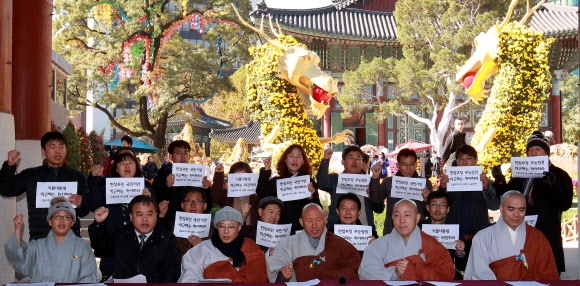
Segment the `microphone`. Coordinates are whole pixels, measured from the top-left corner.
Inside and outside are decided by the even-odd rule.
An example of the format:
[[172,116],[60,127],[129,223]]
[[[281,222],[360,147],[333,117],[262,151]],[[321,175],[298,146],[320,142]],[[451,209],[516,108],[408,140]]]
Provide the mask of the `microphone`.
[[338,280],[339,284],[343,285],[346,284],[347,280],[348,279],[344,276],[340,276]]

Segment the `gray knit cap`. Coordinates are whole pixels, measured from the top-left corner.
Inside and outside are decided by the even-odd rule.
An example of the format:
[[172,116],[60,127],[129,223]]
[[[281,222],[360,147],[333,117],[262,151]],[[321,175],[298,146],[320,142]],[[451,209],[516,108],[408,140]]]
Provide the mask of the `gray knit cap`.
[[229,206],[224,207],[215,213],[215,215],[213,225],[216,229],[218,223],[225,220],[231,220],[241,223],[239,224],[243,224],[242,217],[241,213],[237,210]]
[[70,202],[66,201],[64,202],[58,202],[50,206],[48,210],[47,218],[47,222],[49,222],[56,211],[65,211],[71,214],[72,219],[74,224],[76,221],[76,212],[74,208]]

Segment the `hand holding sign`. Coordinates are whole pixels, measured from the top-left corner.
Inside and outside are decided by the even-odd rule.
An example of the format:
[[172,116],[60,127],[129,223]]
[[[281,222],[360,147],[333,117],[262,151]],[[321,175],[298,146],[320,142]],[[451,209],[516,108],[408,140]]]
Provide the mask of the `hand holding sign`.
[[307,174],[302,176],[292,177],[284,179],[280,179],[276,181],[277,189],[277,197],[284,201],[290,201],[302,199],[311,197],[312,195],[309,189],[310,178]]
[[549,160],[548,156],[534,156],[532,157],[511,157],[511,163],[512,177],[523,178],[540,178],[544,177],[544,172],[549,172]]
[[194,235],[200,238],[208,237],[209,233],[210,226],[211,220],[211,214],[201,214],[181,212],[176,212],[176,216],[174,228],[174,235],[177,237],[185,238],[189,239],[190,235]]
[[77,194],[77,190],[78,182],[37,182],[36,195],[36,208],[49,208],[52,199],[56,197],[64,197],[68,199],[72,199],[71,204],[76,207],[82,203],[82,197]]
[[343,173],[338,175],[338,180],[336,189],[336,193],[352,193],[366,197],[368,197],[367,189],[369,186],[371,179],[369,175],[359,174],[349,174]]
[[249,196],[255,194],[257,186],[259,175],[254,173],[235,173],[231,174],[228,174],[228,180],[227,197],[242,197]]
[[446,168],[446,173],[449,181],[447,183],[447,191],[451,192],[462,191],[483,191],[482,178],[482,166],[450,166]]
[[410,199],[421,201],[423,201],[423,189],[426,188],[426,179],[422,178],[413,178],[397,176],[392,176],[392,182],[391,197],[397,198]]
[[203,164],[193,164],[177,163],[173,163],[172,168],[172,172],[174,176],[174,182],[172,186],[187,186],[202,187],[202,180],[205,175],[207,166]]

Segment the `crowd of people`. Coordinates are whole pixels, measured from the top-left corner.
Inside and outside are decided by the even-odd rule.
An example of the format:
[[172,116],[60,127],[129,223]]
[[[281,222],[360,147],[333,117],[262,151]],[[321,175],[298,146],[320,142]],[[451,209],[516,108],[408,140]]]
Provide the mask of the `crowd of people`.
[[[573,192],[572,181],[566,172],[551,163],[543,178],[506,180],[502,175],[493,180],[480,173],[481,191],[447,192],[449,177],[434,169],[420,176],[416,166],[421,160],[413,150],[403,149],[398,151],[395,174],[389,174],[384,154],[372,165],[370,156],[354,145],[346,147],[342,153],[343,175],[371,175],[366,195],[336,192],[340,175],[328,173],[333,151],[327,150],[315,176],[303,146],[291,145],[284,150],[275,167],[276,175],[272,176],[272,159],[263,160],[264,166],[259,172],[256,194],[238,199],[227,196],[223,164],[216,164],[211,178],[204,177],[200,187],[176,186],[171,163],[189,163],[191,147],[185,140],[175,140],[168,147],[168,156],[159,169],[151,159],[142,168],[127,139],[127,145],[112,151],[110,171],[96,165],[88,177],[66,165],[67,141],[60,132],[48,132],[41,138],[41,151],[45,159],[41,166],[16,172],[20,154],[18,150],[11,150],[0,171],[0,195],[10,197],[27,193],[29,242],[22,240],[24,224],[22,213],[14,217],[14,234],[5,246],[7,256],[19,277],[30,277],[30,282],[95,283],[99,281],[95,256],[101,258],[99,268],[103,279],[127,279],[142,275],[149,282],[199,282],[208,279],[228,279],[234,282],[285,282],[319,280],[457,280],[461,279],[488,280],[557,280],[565,269],[560,226],[561,212],[571,207]],[[209,213],[214,205],[222,207],[214,216],[208,237],[191,236],[177,239],[173,233],[177,211],[198,214]],[[107,178],[131,178],[146,177],[144,189],[127,204],[107,204],[105,182]],[[461,122],[456,121],[456,131],[443,151],[443,160],[454,166],[477,166],[477,151],[465,143]],[[38,182],[76,182],[76,194],[53,198],[49,208],[36,207]],[[309,176],[308,198],[287,201],[280,200],[277,181],[297,176]],[[290,235],[271,247],[256,244],[257,223],[261,222],[291,225]],[[366,248],[360,252],[349,242],[334,232],[336,225],[366,225],[372,228]],[[459,236],[454,249],[447,249],[437,240],[421,230],[427,224],[459,224]],[[425,183],[419,199],[403,199],[392,196],[393,176],[419,179]],[[526,144],[527,156],[549,156],[549,142],[541,132],[534,132]],[[94,222],[89,226],[90,246],[80,238],[79,218],[85,216],[94,212]],[[373,213],[381,213],[387,211],[381,238],[376,232]],[[253,172],[248,163],[238,162],[231,166],[228,174]],[[331,200],[327,215],[323,210],[318,190],[329,192]],[[501,215],[495,224],[490,223],[487,210],[499,210]],[[525,215],[538,215],[535,229],[524,222]],[[439,188],[434,189],[429,178],[435,171],[440,178]]]

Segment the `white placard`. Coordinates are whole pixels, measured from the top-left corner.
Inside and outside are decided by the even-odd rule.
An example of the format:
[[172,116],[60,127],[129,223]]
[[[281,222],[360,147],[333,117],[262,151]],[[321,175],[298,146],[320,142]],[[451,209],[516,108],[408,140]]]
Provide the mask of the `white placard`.
[[146,277],[142,274],[138,274],[138,275],[125,279],[116,279],[112,280],[115,281],[112,283],[147,283]]
[[312,194],[308,190],[308,186],[310,183],[310,176],[305,175],[276,180],[277,192],[277,196],[280,200],[285,201],[289,201],[298,200],[310,197]]
[[336,193],[352,193],[366,197],[368,197],[367,190],[370,184],[371,176],[363,174],[348,174],[342,173],[338,175],[338,180],[336,189]]
[[536,223],[537,223],[538,215],[527,215],[529,216],[525,216],[525,222],[530,225],[530,226],[535,227]]
[[275,247],[278,242],[284,238],[290,236],[291,228],[292,224],[288,224],[280,225],[272,224],[260,221],[259,220],[257,224],[256,239],[256,244],[261,245],[267,247]]
[[359,251],[363,251],[368,245],[370,240],[370,236],[372,236],[372,227],[367,225],[356,225],[338,224],[334,224],[334,234],[343,238],[349,242]]
[[483,188],[481,178],[480,180],[480,175],[482,172],[482,166],[450,166],[446,168],[446,173],[449,178],[449,182],[447,184],[447,192],[464,191],[482,191]]
[[106,204],[129,203],[136,196],[142,194],[144,187],[144,177],[133,177],[131,178],[106,178]]
[[258,182],[259,174],[251,173],[232,173],[228,175],[227,192],[227,197],[243,197],[252,195],[256,193],[257,184]]
[[424,201],[422,194],[422,189],[426,187],[426,178],[413,178],[397,176],[393,176],[392,179],[391,197],[398,198],[408,199],[412,199],[420,201]]
[[549,172],[549,156],[534,156],[532,157],[511,157],[511,165],[512,177],[523,178],[541,178],[544,176],[543,172]]
[[202,187],[202,180],[205,175],[207,166],[203,164],[195,164],[177,163],[173,163],[172,168],[172,174],[175,175],[175,178],[173,186],[175,187],[180,186],[185,186]]
[[176,213],[174,229],[174,234],[176,237],[187,238],[191,235],[195,235],[200,238],[204,238],[208,237],[211,223],[211,214],[204,214],[190,213],[177,211]]
[[422,224],[422,231],[429,235],[430,235],[438,241],[444,246],[448,249],[455,249],[456,244],[455,241],[459,239],[459,224]]
[[[43,282],[39,283],[11,283],[5,285],[7,286],[55,286],[55,282]],[[314,283],[313,285],[315,285]]]
[[[54,197],[66,197],[68,200],[71,194],[77,194],[77,190],[78,182],[37,182],[36,195],[36,208],[49,208],[51,201]],[[73,205],[75,208],[77,206]]]

